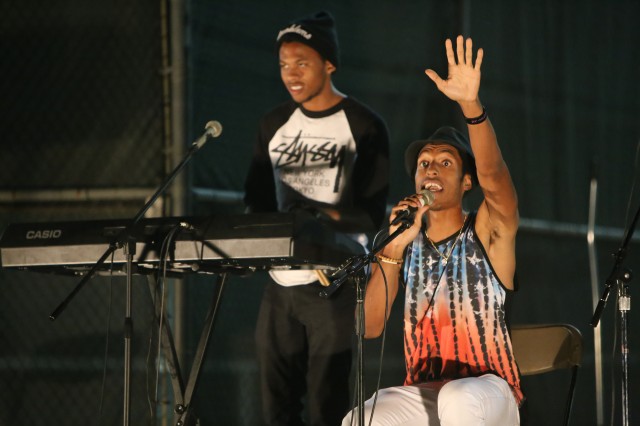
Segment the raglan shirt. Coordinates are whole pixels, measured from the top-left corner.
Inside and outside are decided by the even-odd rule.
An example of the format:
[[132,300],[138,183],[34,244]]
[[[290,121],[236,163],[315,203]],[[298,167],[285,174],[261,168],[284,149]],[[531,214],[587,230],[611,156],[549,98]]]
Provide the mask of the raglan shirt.
[[[404,276],[406,285],[404,323],[404,343],[407,375],[405,381],[407,385],[436,380],[449,380],[491,373],[500,376],[508,382],[518,403],[524,399],[520,387],[520,379],[507,326],[505,305],[509,290],[504,287],[496,275],[482,245],[475,232],[475,214],[470,214],[461,231],[436,244],[439,254],[431,245],[422,231],[407,249]],[[442,255],[450,253],[449,260],[445,261]]]
[[[260,122],[258,137],[245,186],[245,202],[250,212],[289,212],[299,208],[314,210],[328,206],[345,212],[352,211],[366,212],[370,220],[369,224],[362,223],[362,229],[341,229],[340,224],[334,223],[337,230],[350,233],[370,231],[381,224],[385,214],[388,187],[389,159],[388,132],[383,120],[368,107],[351,97],[347,97],[330,109],[319,112],[305,110],[302,105],[289,101],[276,107],[264,116]],[[316,277],[314,271],[299,270],[295,271],[270,271],[271,276],[282,285],[306,284],[315,281]]]

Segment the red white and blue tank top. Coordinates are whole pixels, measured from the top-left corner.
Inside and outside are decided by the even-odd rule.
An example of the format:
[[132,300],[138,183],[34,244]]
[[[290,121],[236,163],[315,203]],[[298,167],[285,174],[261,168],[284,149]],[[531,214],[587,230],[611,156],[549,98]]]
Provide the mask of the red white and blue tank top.
[[489,373],[497,374],[510,384],[519,404],[522,399],[519,373],[515,361],[505,316],[505,301],[508,291],[497,278],[481,243],[475,233],[475,214],[470,214],[461,231],[436,244],[439,254],[422,231],[407,250],[404,271],[406,287],[404,321],[404,344],[407,375],[405,381],[406,385],[436,380],[445,380],[483,375]]

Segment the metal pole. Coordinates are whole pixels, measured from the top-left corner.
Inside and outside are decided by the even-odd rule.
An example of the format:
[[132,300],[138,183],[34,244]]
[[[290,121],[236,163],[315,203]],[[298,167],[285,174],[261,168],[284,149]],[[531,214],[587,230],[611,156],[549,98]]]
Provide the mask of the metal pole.
[[132,276],[133,260],[136,250],[136,243],[131,237],[127,236],[127,240],[124,244],[124,252],[127,261],[126,282],[125,310],[124,331],[124,366],[123,425],[128,426],[130,423],[130,411],[131,395],[130,391],[131,371],[131,360],[133,328],[132,313]]
[[356,394],[357,400],[358,426],[365,426],[364,399],[365,401],[364,392],[365,392],[364,385],[364,343],[363,341],[365,332],[364,317],[364,280],[362,275],[359,271],[355,276],[357,312],[356,323],[356,333],[358,341],[357,350]]
[[618,308],[620,312],[621,354],[621,365],[622,369],[621,376],[621,394],[622,426],[629,426],[630,422],[629,415],[628,371],[628,361],[629,357],[628,336],[628,328],[627,315],[630,308],[630,297],[628,293],[628,286],[624,281],[619,281],[618,290]]
[[[170,61],[170,92],[171,144],[169,152],[172,164],[177,164],[184,155],[186,143],[185,118],[185,69],[184,36],[185,4],[183,0],[170,0],[170,50],[171,54]],[[174,292],[173,304],[174,310],[174,340],[179,364],[184,365],[185,340],[184,333],[185,327],[184,323],[185,311],[185,288],[182,280],[174,280],[173,288]],[[172,215],[179,216],[185,215],[187,178],[183,175],[177,178],[171,190],[171,199],[170,199]]]
[[[599,299],[599,283],[596,252],[595,245],[595,223],[596,211],[597,189],[597,180],[594,176],[590,182],[589,213],[588,217],[587,234],[588,250],[591,281],[593,310],[597,307]],[[596,422],[597,426],[602,426],[604,422],[603,386],[602,347],[601,339],[602,331],[599,323],[594,329],[594,357],[595,379],[596,415]]]

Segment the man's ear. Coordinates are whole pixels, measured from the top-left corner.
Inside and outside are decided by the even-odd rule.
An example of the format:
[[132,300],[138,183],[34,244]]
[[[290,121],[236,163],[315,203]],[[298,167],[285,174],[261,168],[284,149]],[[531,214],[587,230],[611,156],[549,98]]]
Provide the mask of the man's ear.
[[325,68],[327,73],[329,74],[333,74],[336,70],[336,68],[330,61],[326,60],[325,61]]
[[471,176],[469,174],[465,174],[463,178],[463,188],[466,192],[467,191],[471,190],[473,185],[472,182]]

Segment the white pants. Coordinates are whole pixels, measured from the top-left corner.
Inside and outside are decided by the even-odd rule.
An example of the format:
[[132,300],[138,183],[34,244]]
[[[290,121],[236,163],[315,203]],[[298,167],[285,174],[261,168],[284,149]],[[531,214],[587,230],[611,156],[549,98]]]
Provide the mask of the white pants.
[[[448,382],[444,385],[440,382],[426,383],[418,385],[393,387],[379,390],[371,425],[380,426],[482,426],[516,426],[520,423],[518,407],[511,389],[505,380],[493,374],[488,374],[483,376],[459,379]],[[343,420],[342,426],[358,425],[357,409],[353,409]],[[365,425],[369,425],[374,396],[365,402]]]

